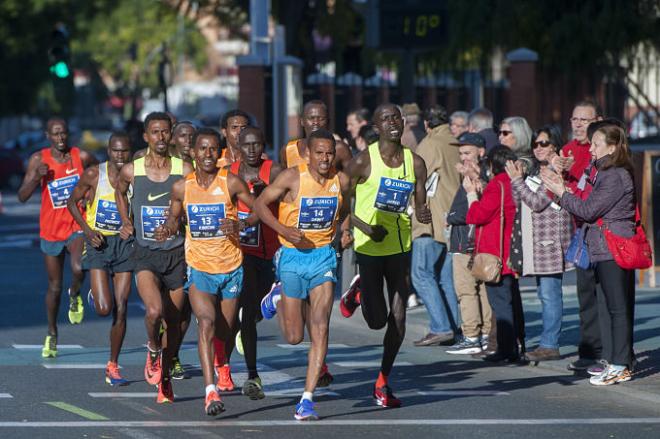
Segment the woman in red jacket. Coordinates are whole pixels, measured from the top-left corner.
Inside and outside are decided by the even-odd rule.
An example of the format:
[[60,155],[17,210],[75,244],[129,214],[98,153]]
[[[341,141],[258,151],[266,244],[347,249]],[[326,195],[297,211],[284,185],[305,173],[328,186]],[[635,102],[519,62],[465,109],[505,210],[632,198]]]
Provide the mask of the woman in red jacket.
[[[475,253],[488,253],[500,257],[503,263],[501,280],[497,283],[486,283],[488,299],[496,318],[497,332],[497,351],[484,357],[484,360],[492,362],[517,362],[520,356],[517,340],[518,335],[516,318],[521,318],[514,315],[513,297],[516,280],[515,273],[508,265],[511,237],[516,211],[516,205],[513,198],[510,179],[505,170],[507,161],[517,159],[515,153],[505,146],[498,145],[488,153],[488,159],[493,177],[484,189],[480,200],[477,195],[478,184],[466,177],[463,182],[470,206],[466,218],[466,222],[477,226],[475,239],[476,245]],[[503,205],[503,225],[500,224]]]

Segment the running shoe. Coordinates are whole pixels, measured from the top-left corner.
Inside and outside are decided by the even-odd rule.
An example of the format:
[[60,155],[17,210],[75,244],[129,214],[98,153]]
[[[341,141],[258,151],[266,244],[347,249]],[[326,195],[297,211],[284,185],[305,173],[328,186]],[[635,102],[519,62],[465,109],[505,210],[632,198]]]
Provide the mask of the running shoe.
[[230,392],[234,390],[235,386],[231,376],[230,366],[227,363],[226,365],[216,368],[217,380],[216,386],[219,391]]
[[632,378],[630,371],[626,368],[621,370],[614,367],[615,366],[609,365],[606,370],[599,375],[593,376],[590,379],[590,384],[597,386],[606,386],[628,381]]
[[95,313],[95,304],[94,299],[91,288],[88,292],[87,299],[88,304]]
[[388,408],[397,408],[401,406],[401,401],[393,395],[391,388],[386,385],[379,388],[374,388],[373,396],[377,405]]
[[82,322],[84,315],[84,310],[82,298],[81,299],[80,294],[73,296],[70,295],[70,289],[69,291],[69,296],[70,304],[69,306],[68,317],[71,324],[79,324]]
[[601,374],[607,369],[608,365],[607,361],[603,359],[597,361],[597,363],[587,369],[587,373],[592,376],[600,375]]
[[446,350],[446,353],[451,354],[473,354],[478,353],[482,351],[482,346],[479,338],[477,337],[472,338],[468,337],[463,337],[463,339]]
[[245,381],[242,387],[242,391],[243,395],[248,396],[252,400],[256,400],[263,399],[265,396],[262,383],[260,377],[257,377],[253,379],[249,379]]
[[314,402],[306,399],[302,399],[296,406],[296,411],[294,416],[296,420],[302,421],[307,420],[318,420],[319,418],[317,413],[314,409]]
[[341,314],[346,318],[351,317],[355,311],[360,305],[361,294],[360,285],[360,274],[354,276],[347,291],[341,297],[339,306]]
[[158,386],[158,393],[156,402],[159,404],[170,403],[174,403],[174,395],[172,385],[170,379],[163,379],[161,383]]
[[120,374],[119,368],[118,364],[110,361],[108,361],[105,371],[105,382],[113,386],[123,386],[129,384],[128,380],[124,379]]
[[239,330],[236,335],[235,339],[235,343],[236,351],[237,351],[239,355],[244,356],[244,349],[242,339],[241,331]]
[[162,351],[153,352],[148,349],[146,362],[144,370],[144,375],[147,383],[153,385],[158,385],[161,381],[163,375],[162,370]]
[[55,358],[57,355],[57,336],[51,335],[47,335],[45,339],[44,344],[42,350],[42,358]]
[[188,377],[183,368],[178,357],[173,357],[172,362],[172,367],[170,373],[172,379],[180,380],[187,379]]
[[324,363],[321,370],[318,381],[317,382],[317,387],[327,387],[332,383],[334,379],[333,375],[329,372],[328,367],[326,363]]
[[215,416],[225,411],[224,404],[216,391],[212,391],[206,396],[205,405],[205,411],[207,415],[211,416]]
[[278,281],[272,285],[271,289],[267,295],[262,299],[261,304],[261,312],[263,316],[266,320],[270,320],[278,312],[274,303],[274,298],[281,295],[281,285]]

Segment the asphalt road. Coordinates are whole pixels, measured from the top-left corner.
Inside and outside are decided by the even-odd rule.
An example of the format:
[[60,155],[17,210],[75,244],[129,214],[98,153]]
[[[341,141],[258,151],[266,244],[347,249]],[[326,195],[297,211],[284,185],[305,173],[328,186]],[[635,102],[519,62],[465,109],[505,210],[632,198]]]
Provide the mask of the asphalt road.
[[[335,306],[331,327],[328,363],[336,381],[315,396],[321,421],[301,423],[293,419],[294,407],[303,389],[307,346],[286,346],[274,321],[259,323],[259,365],[267,396],[262,401],[251,401],[237,391],[222,396],[227,410],[215,419],[204,414],[203,385],[196,348],[196,327],[190,326],[180,357],[192,378],[174,382],[175,404],[156,405],[154,387],[144,383],[145,336],[141,303],[134,290],[130,299],[128,330],[120,360],[124,376],[132,381],[127,387],[113,388],[103,382],[103,368],[108,357],[109,320],[95,316],[88,306],[83,325],[69,325],[63,305],[59,320],[60,355],[55,360],[42,360],[39,352],[46,330],[44,304],[46,281],[42,258],[36,243],[38,203],[19,207],[5,196],[4,214],[0,216],[0,393],[0,438],[172,438],[188,437],[211,438],[258,437],[317,438],[338,436],[416,438],[460,437],[609,438],[660,438],[660,384],[657,379],[660,317],[660,293],[656,290],[640,291],[636,316],[641,373],[628,383],[606,388],[591,387],[585,378],[571,374],[564,367],[574,353],[577,334],[577,303],[569,285],[566,294],[562,353],[567,359],[538,366],[492,366],[468,356],[448,356],[442,347],[415,348],[411,342],[424,335],[426,322],[424,307],[410,311],[408,333],[389,383],[405,405],[399,409],[385,409],[375,406],[370,396],[380,363],[382,331],[369,331],[359,312],[351,319],[343,319]],[[540,318],[538,301],[530,290],[524,297],[530,347],[538,340]],[[242,357],[235,353],[231,361],[237,386],[246,378]]]

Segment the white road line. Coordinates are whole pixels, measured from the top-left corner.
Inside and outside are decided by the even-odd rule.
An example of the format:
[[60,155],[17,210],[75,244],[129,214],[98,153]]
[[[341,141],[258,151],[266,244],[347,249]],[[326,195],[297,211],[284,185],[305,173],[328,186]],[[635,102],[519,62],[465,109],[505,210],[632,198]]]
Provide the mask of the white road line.
[[0,393],[0,399],[6,399],[13,398],[13,396],[11,394],[7,393]]
[[221,419],[210,421],[119,421],[115,420],[107,421],[36,421],[32,422],[12,421],[0,422],[0,428],[122,428],[171,428],[212,427],[216,428],[229,427],[300,427],[305,428],[315,426],[423,426],[462,425],[466,426],[483,425],[527,425],[531,426],[542,425],[613,425],[660,424],[660,417],[646,418],[562,418],[498,419],[385,419],[381,420],[367,419],[324,420],[310,422],[301,422],[293,420],[260,420],[230,421]]
[[[43,345],[20,344],[12,344],[13,348],[21,350],[39,350],[43,348]],[[57,347],[59,349],[83,349],[83,346],[75,344],[58,344]]]
[[[277,344],[277,347],[284,349],[297,350],[309,349],[311,345],[309,342],[303,342],[297,345],[283,344]],[[328,349],[334,349],[349,348],[349,346],[344,344],[336,343],[328,344]]]
[[420,395],[429,396],[507,396],[511,395],[508,392],[498,391],[467,390],[448,390],[444,391],[440,390],[433,390],[431,391],[420,391],[416,392]]
[[88,395],[93,398],[156,398],[158,392],[89,392]]
[[[349,368],[360,368],[381,367],[381,361],[332,361],[331,363],[340,367]],[[410,366],[413,364],[409,362],[396,362],[393,366]]]
[[18,241],[0,242],[0,248],[25,248],[32,247],[32,246],[36,240],[16,240]]
[[31,230],[39,231],[39,223],[25,223],[21,224],[13,224],[0,226],[0,233],[20,231]]
[[59,364],[42,364],[43,367],[47,369],[105,369],[106,365],[105,363],[61,363]]
[[[304,386],[299,388],[290,388],[282,390],[270,390],[272,391],[264,390],[264,391],[268,397],[275,396],[287,396],[285,397],[293,396],[297,396],[302,394],[304,390]],[[327,390],[322,388],[320,389],[317,388],[314,392],[314,397],[324,396],[328,396],[339,397],[340,395],[339,393]]]

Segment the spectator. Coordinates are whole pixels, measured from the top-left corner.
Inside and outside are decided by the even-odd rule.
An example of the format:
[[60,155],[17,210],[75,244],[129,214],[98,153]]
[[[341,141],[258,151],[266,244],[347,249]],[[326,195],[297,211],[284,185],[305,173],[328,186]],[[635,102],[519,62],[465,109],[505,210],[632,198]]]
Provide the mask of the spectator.
[[595,161],[596,174],[592,191],[585,199],[570,193],[559,175],[547,171],[543,173],[543,183],[559,197],[562,207],[587,224],[586,241],[590,259],[601,285],[598,301],[604,303],[607,309],[608,319],[599,318],[601,336],[610,338],[606,342],[611,348],[606,351],[606,359],[609,365],[602,373],[591,377],[590,383],[594,385],[609,385],[631,380],[633,332],[632,310],[634,306],[634,270],[623,269],[614,261],[597,220],[602,219],[604,223],[614,234],[628,238],[635,234],[635,193],[632,162],[627,139],[624,130],[617,126],[606,125],[597,129],[591,140],[590,152]]
[[510,148],[519,158],[531,154],[531,149],[532,131],[527,122],[523,117],[514,116],[506,118],[501,122],[499,133],[499,142],[504,145]]
[[[487,253],[500,257],[503,263],[499,283],[486,283],[488,299],[496,318],[497,342],[497,351],[482,358],[486,361],[500,363],[505,361],[514,362],[519,361],[518,330],[517,313],[514,313],[514,291],[517,287],[514,277],[516,273],[509,267],[510,243],[516,208],[512,195],[510,179],[505,170],[506,162],[510,160],[516,161],[516,155],[507,147],[499,145],[490,150],[487,156],[493,177],[484,189],[481,199],[477,199],[477,185],[473,178],[463,178],[463,185],[466,191],[469,205],[466,222],[477,226],[475,253]],[[503,216],[503,225],[500,221]]]
[[534,171],[524,180],[521,163],[507,163],[507,172],[511,180],[513,195],[521,213],[522,253],[518,256],[522,261],[522,276],[534,275],[536,279],[538,297],[541,302],[543,327],[538,348],[526,354],[527,360],[534,361],[556,360],[560,358],[559,345],[563,309],[562,290],[563,271],[573,266],[564,264],[564,255],[570,243],[572,228],[572,220],[570,214],[554,202],[552,193],[548,193],[540,178],[540,171],[550,167],[553,158],[557,155],[561,144],[558,128],[546,125],[534,134],[533,150],[535,161]]
[[378,141],[379,137],[378,133],[374,129],[373,125],[368,124],[360,127],[359,133],[355,140],[356,147],[358,151],[362,151],[366,149],[369,145]]
[[[489,343],[489,336],[491,329],[492,314],[484,283],[474,278],[468,266],[469,261],[474,248],[474,225],[467,225],[466,220],[468,209],[467,193],[461,184],[457,191],[447,216],[447,223],[451,226],[449,250],[452,254],[453,274],[454,286],[460,307],[461,319],[461,327],[464,338],[446,351],[450,354],[476,354],[486,349],[493,348],[496,342]],[[485,140],[478,134],[466,132],[459,137],[457,142],[451,144],[459,147],[459,157],[461,161],[458,171],[467,178],[471,175],[478,180],[481,173],[481,162],[485,154]]]
[[357,146],[356,144],[356,140],[359,134],[360,128],[368,124],[370,118],[369,111],[365,108],[361,108],[356,110],[351,111],[347,116],[346,123],[346,129],[350,136],[347,143]]
[[498,137],[493,128],[493,115],[488,109],[481,107],[483,108],[478,108],[470,112],[468,119],[468,131],[472,133],[477,133],[481,135],[486,142],[486,151],[488,152],[495,146],[499,144]]
[[453,341],[458,328],[458,304],[453,285],[452,272],[452,261],[447,249],[447,239],[445,233],[445,219],[453,198],[460,184],[459,176],[456,166],[459,162],[458,150],[450,144],[455,140],[450,133],[446,109],[440,106],[435,106],[425,112],[425,121],[430,131],[418,146],[415,152],[424,160],[427,171],[427,204],[432,214],[432,224],[421,224],[413,215],[412,220],[412,234],[413,240],[411,274],[415,290],[426,306],[430,322],[430,331],[425,337],[413,343],[417,346],[428,346]]
[[452,135],[457,139],[459,138],[461,134],[468,131],[468,122],[469,114],[464,111],[456,111],[450,115],[450,123],[449,127]]
[[404,104],[402,108],[405,121],[404,132],[401,141],[403,145],[415,151],[417,146],[422,140],[426,134],[420,120],[421,111],[419,107],[416,103],[411,103],[409,104]]

